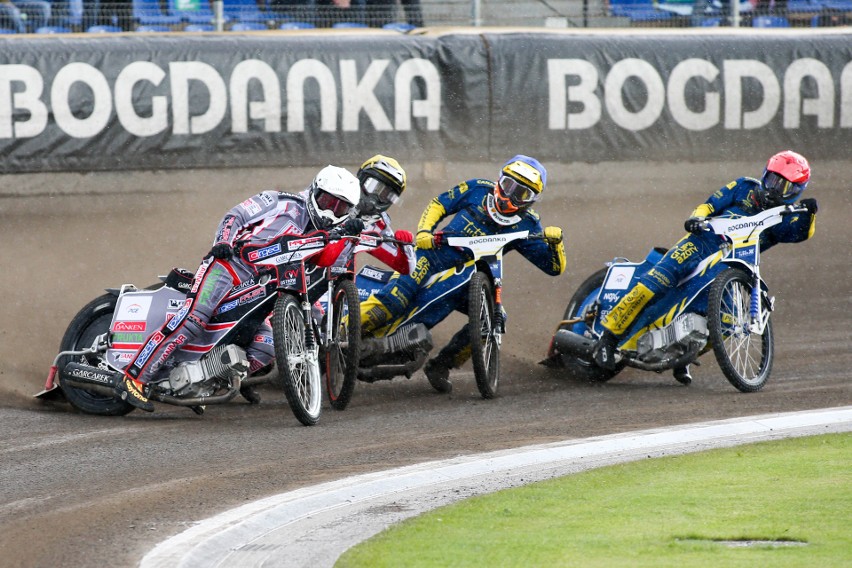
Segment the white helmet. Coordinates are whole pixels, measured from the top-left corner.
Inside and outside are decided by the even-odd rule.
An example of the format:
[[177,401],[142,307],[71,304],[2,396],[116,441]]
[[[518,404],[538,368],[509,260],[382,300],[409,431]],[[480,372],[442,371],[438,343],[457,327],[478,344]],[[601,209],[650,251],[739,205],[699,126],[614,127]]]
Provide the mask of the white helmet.
[[351,210],[358,203],[360,196],[360,185],[356,177],[346,169],[330,165],[320,170],[314,179],[309,189],[309,198],[307,202],[307,209],[313,223],[317,229],[327,230],[344,222],[349,216]]

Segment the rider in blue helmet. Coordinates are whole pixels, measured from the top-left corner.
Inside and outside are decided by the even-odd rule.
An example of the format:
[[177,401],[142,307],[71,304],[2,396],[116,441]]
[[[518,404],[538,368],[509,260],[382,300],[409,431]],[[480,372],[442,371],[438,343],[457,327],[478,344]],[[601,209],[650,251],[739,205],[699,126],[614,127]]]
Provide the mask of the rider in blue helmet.
[[[497,182],[474,178],[461,183],[432,200],[421,215],[416,236],[417,254],[416,266],[410,275],[395,275],[385,287],[368,298],[361,305],[362,328],[367,334],[380,331],[405,313],[409,305],[415,301],[418,290],[432,275],[469,260],[469,251],[440,246],[442,236],[435,230],[446,219],[442,231],[449,234],[470,236],[489,235],[528,230],[531,234],[544,234],[545,240],[518,240],[507,246],[505,251],[516,250],[541,270],[550,275],[559,275],[565,270],[566,261],[561,228],[553,226],[542,228],[539,216],[531,207],[541,196],[547,184],[546,168],[534,158],[517,154],[503,165]],[[437,356],[426,363],[425,371],[431,380],[444,381],[449,389],[448,375],[451,368],[460,366],[469,356],[469,340],[465,326]],[[429,329],[453,312],[454,306],[435,306],[429,310]]]

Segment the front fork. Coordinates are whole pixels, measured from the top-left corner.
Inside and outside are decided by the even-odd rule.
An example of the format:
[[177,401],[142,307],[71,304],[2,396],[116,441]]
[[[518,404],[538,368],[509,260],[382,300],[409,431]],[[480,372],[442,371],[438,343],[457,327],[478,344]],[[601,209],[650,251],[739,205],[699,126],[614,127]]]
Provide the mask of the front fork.
[[506,334],[506,321],[502,304],[502,283],[501,279],[497,278],[494,281],[495,319],[495,323],[494,327],[498,334],[497,339],[498,343],[500,342],[502,334]]
[[749,332],[757,334],[762,334],[768,322],[771,313],[774,309],[774,297],[766,296],[766,310],[762,309],[761,294],[762,294],[761,281],[759,272],[755,271],[752,286],[749,310],[749,323],[748,328]]

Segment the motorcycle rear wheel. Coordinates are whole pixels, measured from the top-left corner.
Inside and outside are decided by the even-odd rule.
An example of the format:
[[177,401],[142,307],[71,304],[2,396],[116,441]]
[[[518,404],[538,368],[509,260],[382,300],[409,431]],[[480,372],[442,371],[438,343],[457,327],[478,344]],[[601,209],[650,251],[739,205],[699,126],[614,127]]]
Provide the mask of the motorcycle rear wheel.
[[[619,373],[625,366],[624,362],[619,362],[614,370],[609,370],[599,367],[593,361],[569,355],[560,354],[563,365],[573,376],[586,381],[600,383],[608,381]],[[579,311],[583,303],[589,296],[603,286],[608,269],[604,268],[595,272],[582,283],[571,297],[563,315],[563,320],[567,320],[581,316]],[[560,325],[559,329],[570,329],[571,326]]]
[[717,275],[710,288],[708,303],[708,323],[709,339],[713,346],[714,354],[723,373],[731,384],[742,392],[754,392],[760,390],[769,378],[774,358],[774,340],[770,318],[762,334],[755,334],[748,331],[750,298],[753,285],[751,276],[742,270],[730,268]]
[[496,326],[495,316],[496,308],[491,283],[486,275],[481,272],[475,272],[470,281],[468,291],[468,311],[472,362],[477,385],[481,395],[485,399],[490,399],[495,396],[500,376],[500,340],[498,336],[499,332]]
[[361,324],[360,317],[360,301],[357,286],[350,280],[340,280],[335,286],[332,299],[333,313],[332,329],[325,358],[325,383],[330,405],[337,410],[344,410],[351,400],[357,380],[360,351]]
[[321,412],[322,392],[319,364],[316,345],[311,350],[306,347],[306,332],[304,314],[298,301],[289,294],[281,293],[276,302],[273,314],[272,322],[276,361],[278,369],[278,380],[284,390],[289,405],[296,418],[305,426],[315,425],[319,420]]
[[[68,326],[60,344],[60,351],[78,350],[90,347],[97,336],[108,332],[117,303],[117,296],[110,294],[105,294],[95,299],[81,309]],[[133,406],[117,397],[110,397],[89,392],[69,385],[60,374],[59,383],[66,398],[72,406],[85,413],[104,416],[123,416],[134,410]],[[72,360],[97,368],[103,361],[103,354],[89,354],[91,355],[65,356],[60,358],[57,365],[60,370]]]

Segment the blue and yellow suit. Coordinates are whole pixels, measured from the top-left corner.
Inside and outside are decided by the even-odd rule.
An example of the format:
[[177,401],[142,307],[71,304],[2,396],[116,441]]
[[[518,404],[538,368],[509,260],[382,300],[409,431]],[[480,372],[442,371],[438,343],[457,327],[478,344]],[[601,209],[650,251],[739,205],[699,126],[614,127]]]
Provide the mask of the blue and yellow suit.
[[[640,277],[638,282],[613,308],[601,322],[604,327],[615,335],[620,336],[627,330],[638,315],[652,300],[655,296],[676,286],[680,280],[692,272],[702,260],[718,251],[721,243],[721,237],[711,232],[703,232],[699,234],[688,234],[678,241],[653,268]],[[754,215],[766,209],[759,201],[760,180],[748,177],[741,177],[718,190],[692,212],[691,217],[746,216]],[[792,243],[804,241],[813,235],[815,227],[815,214],[801,213],[785,217],[782,222],[764,231],[760,237],[760,248],[762,252],[778,243]]]
[[[495,184],[490,180],[470,179],[434,198],[425,209],[418,224],[418,232],[425,231],[433,232],[446,217],[453,216],[442,229],[445,234],[471,236],[490,235],[522,231],[540,235],[543,231],[538,214],[531,209],[507,216],[496,211],[493,195]],[[426,250],[418,249],[415,270],[409,275],[395,275],[384,288],[373,294],[361,304],[362,325],[365,332],[375,332],[406,314],[409,307],[416,308],[418,290],[433,275],[452,267],[459,266],[472,259],[470,251],[447,246]],[[539,239],[515,241],[506,246],[505,253],[514,249],[545,273],[556,276],[564,272],[566,264],[563,242],[551,244]],[[431,329],[458,307],[445,302],[433,305],[425,315],[427,327]],[[456,367],[467,357],[458,354],[467,346],[466,327],[449,344]],[[451,356],[441,351],[444,356]]]

